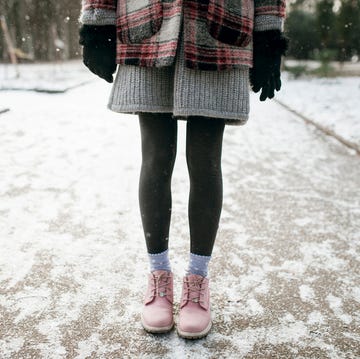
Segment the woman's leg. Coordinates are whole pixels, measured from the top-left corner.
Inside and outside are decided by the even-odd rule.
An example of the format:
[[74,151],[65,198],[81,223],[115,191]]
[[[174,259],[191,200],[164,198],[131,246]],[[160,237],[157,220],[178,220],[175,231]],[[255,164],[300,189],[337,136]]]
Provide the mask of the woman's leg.
[[173,119],[171,113],[140,113],[139,117],[142,145],[142,161],[139,185],[139,202],[142,221],[146,244],[149,255],[156,254],[152,261],[159,258],[158,254],[162,253],[168,249],[168,241],[171,213],[171,178],[176,156],[177,138],[177,120]]
[[141,322],[146,331],[156,333],[168,332],[174,326],[173,307],[173,277],[168,256],[168,241],[171,213],[171,178],[176,155],[177,139],[177,121],[173,119],[171,113],[140,113],[139,118],[142,143],[142,162],[139,185],[139,199],[141,215],[150,264],[150,273],[148,277],[148,286],[145,293],[143,309],[141,315]]
[[194,339],[204,337],[210,330],[212,325],[210,303],[209,279],[207,277],[207,269],[217,232],[222,206],[222,183],[221,158],[223,134],[225,125],[222,119],[193,116],[188,118],[187,129],[187,135],[186,154],[190,180],[189,213],[189,219],[191,243],[190,259],[187,274],[183,279],[182,298],[178,319],[177,328],[178,333],[181,337]]
[[207,265],[212,253],[213,248],[218,228],[222,205],[223,187],[222,180],[221,161],[223,134],[225,125],[223,119],[194,116],[188,118],[187,126],[186,155],[190,180],[190,185],[189,208],[188,213],[189,219],[191,248],[189,272],[206,276],[207,272]]

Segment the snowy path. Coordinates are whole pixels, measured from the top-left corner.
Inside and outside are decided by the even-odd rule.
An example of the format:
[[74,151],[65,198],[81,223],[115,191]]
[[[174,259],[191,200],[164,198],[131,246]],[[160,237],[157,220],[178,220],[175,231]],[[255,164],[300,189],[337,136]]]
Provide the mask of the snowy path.
[[357,149],[360,153],[360,104],[359,100],[360,96],[360,76],[349,77],[319,78],[306,77],[297,79],[292,79],[286,71],[282,76],[283,83],[282,90],[276,94],[276,99],[305,117],[325,130],[325,132],[332,133],[352,148]]
[[[219,232],[210,269],[214,326],[207,338],[197,341],[183,341],[173,332],[162,336],[149,335],[142,330],[138,319],[148,266],[137,204],[137,189],[140,160],[140,142],[137,117],[112,113],[105,108],[110,86],[100,80],[60,95],[51,95],[26,92],[0,92],[0,104],[12,109],[0,117],[0,358],[331,358],[354,358],[360,356],[360,194],[360,157],[300,120],[273,102],[260,103],[252,97],[252,117],[245,127],[227,127],[223,151],[224,205]],[[187,208],[188,182],[184,151],[185,122],[179,122],[178,156],[173,179],[173,213],[170,254],[175,275],[175,299],[179,299],[181,278],[186,266],[188,247]]]

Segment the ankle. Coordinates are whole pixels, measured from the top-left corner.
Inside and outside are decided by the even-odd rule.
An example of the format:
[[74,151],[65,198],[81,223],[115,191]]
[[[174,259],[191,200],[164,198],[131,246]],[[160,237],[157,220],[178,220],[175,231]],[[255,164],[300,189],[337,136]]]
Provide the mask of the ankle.
[[148,254],[150,265],[150,271],[153,272],[157,270],[165,270],[171,272],[171,267],[168,254],[168,249],[162,252],[153,254],[149,253]]
[[211,256],[200,255],[198,254],[190,253],[189,260],[189,264],[186,275],[193,274],[202,275],[200,276],[207,277],[208,273],[208,265],[211,258]]

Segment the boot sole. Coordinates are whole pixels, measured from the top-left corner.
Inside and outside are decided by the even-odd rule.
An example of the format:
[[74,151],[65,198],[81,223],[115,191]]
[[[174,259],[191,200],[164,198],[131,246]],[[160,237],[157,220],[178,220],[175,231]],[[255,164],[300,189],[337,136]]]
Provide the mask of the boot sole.
[[183,338],[188,339],[199,339],[204,337],[208,334],[211,329],[212,325],[212,321],[210,321],[210,322],[206,328],[203,331],[194,333],[190,332],[181,331],[178,327],[177,329],[178,335]]

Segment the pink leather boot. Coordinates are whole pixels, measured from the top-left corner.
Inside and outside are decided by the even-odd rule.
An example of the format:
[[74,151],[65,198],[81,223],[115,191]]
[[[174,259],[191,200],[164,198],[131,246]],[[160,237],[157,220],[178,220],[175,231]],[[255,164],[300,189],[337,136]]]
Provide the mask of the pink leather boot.
[[173,273],[165,270],[157,270],[150,273],[148,277],[148,285],[144,300],[144,304],[141,316],[141,323],[145,330],[152,333],[163,333],[171,330],[174,324],[173,315]]
[[191,274],[184,277],[183,280],[182,296],[177,326],[178,333],[181,337],[189,339],[197,339],[206,336],[210,330],[212,325],[210,306],[209,279],[195,274]]

